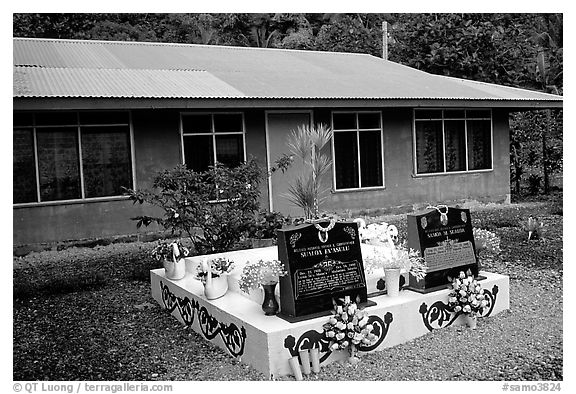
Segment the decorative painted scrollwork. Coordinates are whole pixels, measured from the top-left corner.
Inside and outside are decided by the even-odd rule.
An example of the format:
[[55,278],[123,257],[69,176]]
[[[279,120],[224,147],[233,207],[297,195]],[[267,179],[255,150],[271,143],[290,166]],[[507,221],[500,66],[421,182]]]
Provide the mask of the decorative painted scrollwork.
[[422,303],[419,309],[419,313],[422,315],[423,321],[428,330],[431,331],[451,325],[458,316],[458,314],[451,312],[448,308],[448,304],[442,301],[436,301],[429,309],[426,303]]
[[351,226],[347,226],[343,228],[343,231],[347,233],[351,238],[353,240],[355,240],[356,236],[356,231]]
[[198,317],[198,322],[200,330],[206,339],[212,340],[219,335],[229,352],[234,356],[240,356],[244,353],[244,349],[246,340],[246,331],[244,327],[238,328],[234,323],[227,324],[220,322],[215,318],[209,314],[208,310],[196,300],[191,300],[187,297],[181,298],[172,293],[167,285],[160,281],[162,300],[166,309],[171,313],[177,310],[186,326],[189,327],[193,324],[196,313]]
[[[442,301],[435,301],[429,309],[426,303],[422,303],[419,309],[419,312],[422,316],[424,324],[429,331],[450,326],[462,312],[456,313],[449,310],[448,304]],[[498,290],[498,286],[494,285],[491,291],[487,289],[483,289],[483,293],[487,296],[488,304],[480,315],[480,317],[488,317],[492,312],[497,298]]]
[[383,341],[388,333],[389,327],[393,320],[393,316],[391,312],[387,312],[384,316],[384,321],[376,315],[370,315],[369,317],[368,324],[372,324],[373,328],[373,332],[378,338],[376,342],[371,345],[367,346],[359,345],[358,350],[367,352],[376,349]]
[[287,336],[284,341],[284,347],[289,350],[290,354],[293,356],[298,356],[300,350],[318,348],[321,354],[320,359],[320,364],[330,356],[329,345],[329,341],[324,337],[323,332],[319,332],[315,330],[309,330],[302,334],[297,340],[291,335]]
[[297,241],[301,238],[302,234],[298,232],[299,233],[295,233],[290,236],[289,242],[294,250],[296,243]]
[[480,314],[480,317],[484,317],[489,316],[492,312],[494,308],[496,301],[497,296],[499,289],[497,285],[493,285],[492,291],[486,290],[488,289],[483,289],[483,293],[487,296],[488,304],[483,310],[482,314]]
[[[296,340],[292,335],[288,335],[284,341],[284,347],[289,350],[290,354],[293,356],[298,356],[298,352],[305,349],[318,348],[321,355],[320,358],[320,363],[324,362],[330,355],[332,353],[329,348],[330,341],[325,337],[323,333],[315,330],[309,330],[304,333]],[[393,320],[392,313],[388,312],[385,315],[383,321],[379,316],[373,315],[369,316],[368,324],[372,324],[374,328],[373,331],[378,338],[375,343],[369,346],[359,346],[358,350],[367,352],[375,349],[382,343],[386,336],[390,325]]]

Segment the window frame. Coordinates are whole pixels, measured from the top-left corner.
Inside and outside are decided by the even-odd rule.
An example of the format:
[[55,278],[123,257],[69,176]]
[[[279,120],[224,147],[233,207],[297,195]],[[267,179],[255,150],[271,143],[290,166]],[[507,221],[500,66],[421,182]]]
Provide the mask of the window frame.
[[[449,108],[424,107],[420,108],[413,108],[412,113],[412,130],[413,162],[413,177],[422,177],[454,175],[473,173],[482,173],[494,171],[494,132],[493,112],[492,108]],[[418,173],[417,153],[416,124],[417,121],[437,121],[441,121],[442,127],[443,159],[443,171],[430,173]],[[486,169],[469,170],[469,163],[468,135],[468,120],[490,120],[490,168]],[[466,170],[454,171],[446,171],[446,139],[445,120],[464,120],[465,162]],[[416,115],[417,111],[428,111],[431,110],[437,110],[441,111],[441,118],[420,119],[416,119]],[[468,117],[468,111],[489,111],[489,117]],[[464,111],[464,117],[459,118],[453,117],[445,117],[445,111]]]
[[[130,175],[133,189],[136,189],[134,133],[132,118],[132,111],[128,110],[76,110],[72,111],[21,111],[24,112],[30,112],[32,116],[32,125],[18,126],[13,125],[13,129],[21,128],[32,129],[33,139],[34,159],[36,183],[36,195],[37,201],[33,202],[19,203],[13,203],[13,207],[47,206],[91,202],[95,202],[127,199],[130,197],[123,195],[119,195],[95,197],[85,197],[85,191],[82,155],[82,144],[81,131],[82,127],[108,127],[128,126],[130,147],[129,151],[131,168]],[[38,158],[38,154],[37,133],[41,130],[57,129],[63,127],[76,128],[80,189],[80,198],[45,201],[41,201],[40,178]],[[128,114],[128,123],[110,123],[106,124],[92,123],[80,124],[80,112],[100,112],[104,113],[115,112],[123,112]],[[68,123],[44,125],[36,125],[36,118],[37,114],[48,112],[74,112],[76,119],[76,123]]]
[[[211,112],[198,112],[186,111],[184,112],[180,112],[179,122],[181,153],[181,160],[182,164],[186,164],[186,159],[185,155],[184,142],[184,137],[203,136],[211,136],[212,140],[212,155],[213,163],[216,163],[216,136],[223,135],[242,135],[242,143],[243,153],[242,162],[246,162],[247,155],[246,150],[246,134],[245,113],[241,111]],[[211,129],[209,133],[205,132],[195,133],[185,133],[183,126],[183,117],[191,115],[210,115],[211,121]],[[215,115],[241,115],[242,119],[242,132],[216,132],[214,118]]]
[[[332,138],[331,146],[333,162],[332,167],[332,172],[333,192],[365,191],[376,190],[381,190],[386,188],[385,171],[384,131],[383,118],[382,110],[337,110],[335,111],[331,111],[331,128],[334,135],[339,132],[355,132],[358,150],[356,159],[358,163],[358,187],[346,188],[337,188],[336,176],[335,153],[335,137]],[[360,131],[380,131],[381,170],[382,174],[382,186],[372,186],[362,187],[361,157],[360,146]],[[356,129],[342,129],[336,130],[334,127],[334,114],[354,114],[356,121]],[[366,129],[360,129],[359,124],[358,115],[363,113],[370,113],[379,115],[380,128]]]

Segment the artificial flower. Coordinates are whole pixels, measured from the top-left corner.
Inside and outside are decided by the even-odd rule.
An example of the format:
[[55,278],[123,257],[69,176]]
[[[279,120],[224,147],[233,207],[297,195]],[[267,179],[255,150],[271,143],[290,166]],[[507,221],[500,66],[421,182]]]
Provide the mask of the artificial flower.
[[373,325],[368,323],[369,317],[367,313],[357,307],[356,303],[350,301],[349,297],[339,301],[343,304],[335,305],[333,314],[324,325],[324,336],[329,342],[329,347],[330,351],[348,348],[352,356],[355,352],[357,346],[368,346],[372,344],[377,340],[377,336],[372,333]]
[[234,267],[234,263],[228,259],[222,258],[216,258],[211,260],[205,264],[198,264],[195,279],[201,280],[204,283],[206,283],[208,274],[209,269],[212,277],[215,278],[220,276],[226,274],[230,273]]
[[283,264],[278,260],[260,260],[257,262],[249,262],[244,268],[239,282],[239,286],[242,291],[246,293],[249,293],[251,289],[257,289],[260,285],[265,284],[277,283],[280,276],[283,276],[287,274]]
[[473,276],[471,271],[470,270],[465,274],[462,270],[459,274],[457,278],[452,279],[451,290],[448,296],[448,305],[451,310],[456,313],[463,313],[475,316],[482,313],[483,309],[488,305],[487,297],[484,293],[481,286]]

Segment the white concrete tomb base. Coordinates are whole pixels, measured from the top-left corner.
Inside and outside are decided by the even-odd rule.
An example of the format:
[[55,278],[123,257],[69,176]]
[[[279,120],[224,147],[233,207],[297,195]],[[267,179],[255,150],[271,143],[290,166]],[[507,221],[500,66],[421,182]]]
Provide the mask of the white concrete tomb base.
[[[202,282],[193,278],[198,257],[187,259],[187,275],[176,282],[165,278],[164,269],[151,270],[151,288],[153,298],[181,322],[241,361],[250,365],[272,379],[277,376],[293,375],[289,362],[290,357],[298,356],[300,349],[319,348],[320,366],[348,357],[345,352],[328,352],[328,343],[323,337],[322,325],[328,321],[328,315],[295,323],[290,323],[276,316],[265,316],[261,308],[262,299],[257,291],[246,296],[239,291],[237,281],[246,261],[262,258],[275,258],[276,247],[271,247],[218,254],[209,257],[227,257],[239,264],[229,277],[229,290],[223,297],[209,301],[204,295]],[[360,348],[359,352],[380,351],[448,326],[465,324],[463,316],[448,312],[447,307],[449,289],[424,294],[402,289],[397,297],[380,295],[368,299],[377,304],[366,308],[378,339],[374,345]],[[487,278],[479,281],[491,301],[481,317],[491,316],[509,309],[509,277],[482,271],[480,275]]]

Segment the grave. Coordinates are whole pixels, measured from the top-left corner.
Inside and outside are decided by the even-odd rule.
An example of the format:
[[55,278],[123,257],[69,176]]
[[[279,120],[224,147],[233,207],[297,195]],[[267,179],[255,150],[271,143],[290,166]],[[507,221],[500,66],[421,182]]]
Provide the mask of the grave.
[[[510,308],[508,276],[485,272],[478,273],[469,211],[455,208],[447,208],[408,216],[408,234],[409,246],[422,252],[429,262],[430,269],[422,283],[410,282],[412,291],[401,291],[398,296],[390,297],[375,291],[381,273],[365,273],[361,256],[373,256],[375,245],[360,244],[356,224],[352,222],[307,224],[283,230],[278,233],[279,247],[248,249],[186,258],[186,276],[180,280],[166,279],[164,269],[151,270],[151,288],[153,298],[178,320],[239,361],[250,365],[272,379],[281,376],[294,374],[294,361],[307,362],[309,353],[314,348],[320,366],[346,359],[348,351],[332,351],[322,329],[332,308],[332,298],[348,296],[354,299],[358,296],[378,339],[373,344],[358,347],[360,353],[378,351],[409,341],[438,329],[465,324],[463,316],[450,310],[448,302],[447,276],[469,268],[482,279],[481,285],[489,303],[479,318],[487,318]],[[277,296],[284,315],[266,316],[262,310],[262,288],[247,293],[240,292],[239,283],[243,267],[250,262],[274,259],[283,261],[289,274],[277,289]],[[228,277],[229,290],[223,297],[212,300],[206,299],[202,283],[193,277],[197,267],[204,259],[220,257],[234,261],[235,267]]]
[[[204,296],[202,283],[194,278],[196,267],[205,256],[186,257],[186,276],[180,280],[166,279],[163,268],[151,270],[151,292],[154,299],[182,324],[198,333],[201,337],[222,349],[233,358],[250,365],[271,379],[293,374],[288,360],[304,349],[318,348],[321,367],[333,362],[346,360],[347,351],[329,351],[327,339],[323,337],[323,325],[329,320],[326,315],[291,323],[277,316],[266,316],[261,308],[262,298],[261,290],[249,295],[241,292],[238,285],[243,266],[248,262],[278,258],[276,247],[234,251],[212,255],[209,258],[222,257],[234,261],[235,267],[228,279],[230,287],[226,296],[210,301]],[[448,311],[448,288],[424,294],[411,291],[401,291],[398,297],[380,295],[369,298],[375,304],[365,308],[375,329],[378,339],[373,345],[359,348],[360,353],[379,351],[414,339],[436,330],[465,324],[463,317]],[[509,308],[509,280],[507,276],[482,271],[484,278],[481,283],[490,301],[481,318],[493,316]]]
[[367,306],[367,288],[357,224],[353,222],[337,222],[333,220],[314,223],[308,223],[277,230],[278,244],[278,255],[289,274],[280,278],[280,312],[278,316],[288,321],[295,322],[330,313],[334,306],[333,301],[348,296],[363,306]]
[[470,210],[443,206],[433,207],[422,213],[408,214],[408,247],[419,251],[427,263],[427,272],[423,280],[418,280],[410,275],[408,288],[415,291],[425,293],[444,288],[450,283],[449,277],[457,277],[460,271],[466,272],[469,268],[474,276],[478,277],[478,264],[476,256]]

